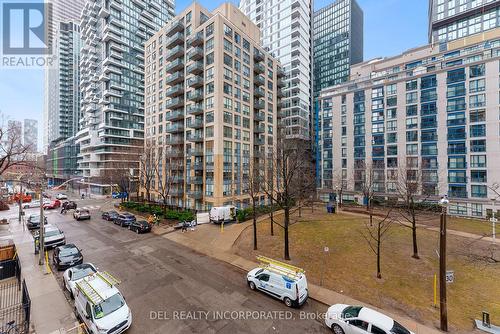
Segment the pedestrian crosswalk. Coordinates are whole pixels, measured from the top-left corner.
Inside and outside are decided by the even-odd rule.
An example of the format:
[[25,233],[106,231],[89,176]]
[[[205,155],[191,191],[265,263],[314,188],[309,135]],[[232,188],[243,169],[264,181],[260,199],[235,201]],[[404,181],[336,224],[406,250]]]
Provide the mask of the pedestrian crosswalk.
[[100,206],[83,206],[85,207],[81,207],[80,209],[93,210],[98,210],[102,207]]

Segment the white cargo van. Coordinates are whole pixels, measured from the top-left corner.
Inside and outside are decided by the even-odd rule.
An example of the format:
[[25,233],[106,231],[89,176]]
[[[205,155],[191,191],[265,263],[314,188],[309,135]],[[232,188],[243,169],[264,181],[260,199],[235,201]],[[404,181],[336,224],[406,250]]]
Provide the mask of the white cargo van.
[[247,282],[251,290],[260,290],[276,298],[281,300],[289,307],[299,307],[307,301],[308,293],[307,280],[303,269],[284,263],[262,256],[256,258],[261,262],[261,266],[250,271],[247,275]]
[[219,224],[234,221],[236,221],[237,216],[236,215],[237,211],[236,207],[232,206],[224,206],[222,207],[215,207],[211,208],[209,215],[210,222]]
[[131,326],[132,320],[132,314],[123,297],[116,286],[120,282],[108,273],[104,272],[97,272],[84,278],[76,283],[75,310],[78,318],[85,323],[89,333],[96,334],[101,334],[108,333],[119,334],[124,332]]

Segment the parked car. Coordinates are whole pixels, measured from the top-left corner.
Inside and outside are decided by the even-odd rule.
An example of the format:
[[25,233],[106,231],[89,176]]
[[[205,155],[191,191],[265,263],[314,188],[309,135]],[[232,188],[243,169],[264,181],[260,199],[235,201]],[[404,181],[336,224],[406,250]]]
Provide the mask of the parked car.
[[76,284],[85,277],[97,273],[97,268],[93,264],[89,263],[82,263],[69,268],[65,271],[63,275],[64,285],[65,289],[70,293],[71,298],[74,298],[76,291]]
[[112,194],[112,198],[117,199],[124,199],[128,197],[128,193],[126,192],[113,192]]
[[131,326],[132,320],[132,313],[124,298],[116,286],[119,282],[110,275],[104,272],[98,272],[94,275],[85,277],[76,284],[77,292],[75,295],[75,309],[77,318],[83,322],[90,333],[96,334],[103,333],[110,333],[117,334],[125,332]]
[[101,216],[103,220],[112,221],[118,217],[119,213],[117,211],[111,210],[112,211],[103,212]]
[[[63,232],[59,228],[55,226],[50,224],[46,224],[45,227],[45,233],[44,238],[45,248],[47,249],[55,247],[66,244],[65,236]],[[36,231],[34,235],[35,240],[39,240],[39,231]]]
[[[33,214],[28,217],[26,225],[29,231],[30,230],[39,229],[40,227],[40,215],[36,214]],[[47,217],[44,216],[44,223],[46,226],[47,222]]]
[[391,318],[381,313],[363,306],[355,306],[343,304],[334,304],[327,311],[325,319],[325,324],[336,334],[349,334],[370,333],[405,334],[413,334],[413,333]]
[[77,209],[77,205],[76,202],[72,201],[67,201],[63,203],[62,206],[64,208],[67,210],[75,210]]
[[151,231],[151,224],[144,220],[139,220],[141,221],[134,221],[129,224],[128,229],[132,231],[135,231],[137,234],[142,233],[146,233]]
[[[39,208],[41,203],[39,200],[37,200],[27,203],[23,203],[22,208],[23,206],[23,209],[35,208]],[[52,202],[49,200],[44,199],[43,202],[43,204],[49,204]]]
[[308,290],[307,281],[304,270],[300,268],[284,263],[266,257],[258,256],[261,266],[250,271],[247,275],[247,282],[251,290],[259,290],[281,300],[289,307],[298,307],[305,303],[308,297]]
[[55,198],[59,200],[66,200],[68,199],[67,195],[66,195],[62,193],[57,193],[59,194],[56,194]]
[[90,213],[89,210],[85,209],[77,209],[73,214],[74,219],[78,220],[91,219]]
[[218,224],[225,223],[233,221],[236,221],[237,215],[237,208],[233,206],[225,206],[221,207],[215,207],[211,208],[209,215],[209,218],[210,222],[216,223]]
[[55,199],[57,200],[52,201],[49,203],[44,204],[43,207],[44,210],[60,208],[61,204],[60,200]]
[[122,213],[124,214],[119,214],[114,220],[114,224],[120,225],[122,227],[128,227],[132,222],[136,221],[136,217],[133,214],[129,213]]
[[73,244],[65,244],[67,245],[60,246],[55,248],[53,254],[53,263],[57,270],[61,270],[83,263],[83,256],[78,248]]
[[42,192],[42,196],[45,198],[46,198],[50,199],[51,197],[48,193],[44,192]]

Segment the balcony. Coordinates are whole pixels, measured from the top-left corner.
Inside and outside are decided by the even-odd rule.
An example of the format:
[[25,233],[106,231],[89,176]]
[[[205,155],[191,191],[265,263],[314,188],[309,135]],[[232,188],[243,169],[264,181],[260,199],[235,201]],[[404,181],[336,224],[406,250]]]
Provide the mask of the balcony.
[[172,86],[166,90],[165,95],[167,97],[175,97],[183,94],[184,92],[184,87],[182,84],[178,84],[174,86]]
[[203,149],[193,149],[195,150],[191,150],[189,153],[190,156],[204,156],[204,152]]
[[202,199],[203,197],[203,192],[201,191],[189,191],[188,195],[190,195],[188,196],[194,199]]
[[183,145],[184,143],[184,138],[180,136],[173,136],[171,137],[170,137],[165,140],[165,144],[168,145]]
[[285,76],[285,73],[283,69],[279,68],[277,70],[277,74],[278,78],[281,78]]
[[204,100],[203,99],[203,91],[200,89],[196,89],[198,90],[191,91],[187,93],[187,99],[191,100],[196,102]]
[[192,48],[189,52],[188,50],[188,56],[189,60],[198,60],[203,58],[204,54],[203,48],[201,47],[194,47],[196,48]]
[[264,89],[257,87],[255,87],[254,92],[254,96],[259,97],[263,97],[265,96],[265,92]]
[[165,155],[166,155],[167,158],[177,158],[184,157],[184,152],[181,150],[167,150]]
[[189,180],[189,182],[190,184],[201,185],[203,184],[203,177],[201,176],[194,176],[196,177],[191,177]]
[[165,78],[165,83],[169,85],[173,85],[182,82],[184,79],[184,73],[181,71],[177,72],[176,72],[170,75]]
[[179,176],[173,176],[175,177],[171,177],[171,180],[170,178],[172,184],[183,184],[184,182],[184,181],[183,177]]
[[180,120],[184,118],[184,114],[183,110],[174,110],[176,111],[171,111],[166,113],[165,116],[165,120],[168,121],[175,121]]
[[189,78],[187,82],[189,87],[195,88],[202,87],[203,85],[203,77],[198,75],[197,75]]
[[170,169],[174,171],[176,171],[183,170],[184,168],[184,164],[182,163],[173,163],[171,164],[170,165]]
[[171,189],[169,193],[172,197],[183,197],[184,193],[184,190],[181,188],[177,188],[179,189]]
[[187,127],[195,129],[199,129],[203,128],[204,124],[204,122],[202,118],[197,118],[189,120],[188,119],[187,126]]
[[181,32],[177,32],[179,33],[175,33],[172,37],[168,38],[165,44],[167,48],[171,48],[174,46],[178,45],[182,45],[184,41],[184,34]]
[[166,66],[165,67],[166,72],[171,73],[172,73],[181,69],[184,67],[184,60],[181,58],[179,58],[171,62]]
[[260,74],[265,72],[265,66],[259,63],[255,64],[254,65],[254,72]]
[[191,134],[187,136],[187,140],[193,142],[203,142],[203,139],[204,141],[203,135],[198,133],[199,134]]
[[259,121],[260,122],[265,121],[265,114],[261,112],[254,112],[254,119],[255,121]]
[[197,171],[203,171],[204,168],[204,164],[200,162],[199,163],[195,163],[192,165],[194,170]]
[[181,122],[176,123],[170,124],[166,126],[165,131],[168,133],[179,133],[184,132],[184,124]]
[[171,26],[167,28],[166,33],[167,36],[171,36],[176,33],[184,30],[184,25],[182,21],[181,20],[177,20],[170,25]]
[[165,108],[168,109],[175,109],[180,107],[184,104],[184,100],[178,97],[177,98],[173,98],[169,100],[165,103]]
[[258,75],[254,77],[254,84],[260,86],[265,85],[265,79],[263,75]]
[[189,73],[198,74],[203,73],[203,63],[198,61],[191,64],[187,67],[187,73]]
[[101,7],[101,8],[98,14],[99,17],[104,18],[108,17],[110,14],[109,10],[104,7]]
[[265,142],[264,138],[258,137],[254,137],[254,145],[264,145],[265,143]]
[[282,79],[278,79],[277,82],[277,86],[282,88],[285,87],[286,84],[284,80]]
[[264,109],[265,107],[265,103],[264,99],[257,99],[259,100],[254,100],[254,109]]
[[198,32],[196,33],[188,39],[187,43],[189,44],[187,45],[195,46],[203,44],[203,32]]
[[196,103],[194,104],[188,105],[186,109],[187,113],[193,115],[198,115],[203,114],[204,110],[203,109],[203,105],[200,103]]
[[265,56],[263,52],[259,51],[258,49],[254,49],[254,59],[257,63],[258,62],[265,60]]
[[166,60],[170,61],[180,57],[184,55],[184,47],[180,45],[178,45],[171,49],[166,53],[166,57],[165,55]]
[[263,125],[259,126],[254,126],[254,133],[264,133],[265,131],[265,126]]
[[277,94],[277,96],[281,98],[282,97],[284,97],[284,94],[282,90],[280,89],[278,89]]

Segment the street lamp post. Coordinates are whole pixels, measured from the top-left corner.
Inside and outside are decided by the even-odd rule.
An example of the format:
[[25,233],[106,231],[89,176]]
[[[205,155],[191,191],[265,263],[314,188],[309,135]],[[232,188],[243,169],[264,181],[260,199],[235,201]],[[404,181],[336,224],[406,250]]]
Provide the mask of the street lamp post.
[[498,219],[497,219],[495,211],[495,203],[496,199],[495,197],[491,199],[492,201],[492,216],[491,220],[492,224],[492,235],[493,243],[496,243],[496,223]]
[[339,209],[339,188],[337,185],[335,188],[336,192],[335,205],[335,210],[336,208],[335,212],[337,213]]
[[442,209],[440,217],[440,235],[439,242],[440,246],[439,261],[439,268],[440,302],[440,329],[443,331],[448,331],[447,310],[446,282],[446,231],[447,209],[449,202],[447,195],[444,195],[439,202]]

